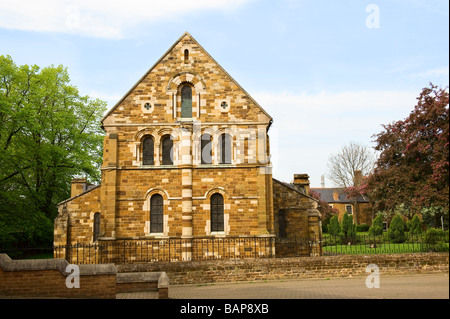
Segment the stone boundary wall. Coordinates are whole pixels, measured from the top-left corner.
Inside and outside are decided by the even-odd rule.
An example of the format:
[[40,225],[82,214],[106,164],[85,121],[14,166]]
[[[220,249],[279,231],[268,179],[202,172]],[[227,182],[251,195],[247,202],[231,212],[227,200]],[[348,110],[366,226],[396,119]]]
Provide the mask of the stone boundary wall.
[[67,288],[66,283],[66,278],[71,273],[66,273],[66,268],[69,264],[65,259],[58,259],[12,260],[5,254],[0,254],[0,296],[13,297],[11,296],[48,298],[91,298],[112,299],[116,298],[116,279],[117,269],[114,264],[88,265],[79,265],[80,275],[80,288]]
[[170,279],[171,285],[186,284],[219,283],[226,282],[295,279],[367,276],[366,267],[370,264],[378,265],[380,274],[398,275],[444,273],[449,273],[449,253],[413,253],[411,254],[364,255],[352,255],[287,258],[270,258],[235,260],[221,260],[163,263],[137,264],[117,265],[119,273],[149,271],[165,271]]
[[165,272],[118,273],[115,264],[79,264],[80,288],[69,288],[65,285],[68,274],[65,270],[69,264],[65,259],[57,259],[13,260],[6,254],[0,254],[0,297],[68,298],[115,299],[117,293],[157,290],[159,299],[168,299],[169,279]]

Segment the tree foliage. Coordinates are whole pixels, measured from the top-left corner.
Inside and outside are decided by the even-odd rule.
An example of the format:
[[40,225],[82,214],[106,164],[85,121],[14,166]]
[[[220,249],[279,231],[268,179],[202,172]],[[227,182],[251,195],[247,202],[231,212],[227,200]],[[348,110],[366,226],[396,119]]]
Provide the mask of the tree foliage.
[[334,236],[338,236],[341,230],[341,228],[338,220],[338,216],[337,215],[333,215],[335,216],[331,217],[330,222],[328,226],[328,233]]
[[412,216],[422,208],[432,205],[441,208],[448,216],[449,200],[449,111],[448,105],[449,101],[449,95],[446,89],[442,89],[430,83],[430,86],[423,89],[420,95],[416,106],[407,118],[387,125],[383,125],[384,131],[374,136],[376,144],[375,148],[380,154],[374,172],[370,177],[368,183],[370,191],[370,198],[376,202],[378,210],[392,210],[402,204],[406,205]]
[[406,240],[405,231],[405,225],[402,218],[398,215],[395,215],[392,220],[389,227],[388,232],[388,237],[395,243],[402,243]]
[[372,225],[369,229],[369,234],[374,236],[378,236],[383,234],[383,214],[381,213],[379,213],[375,218],[372,223]]
[[57,213],[56,204],[70,196],[70,180],[76,176],[85,176],[91,181],[98,181],[100,177],[99,168],[102,158],[102,148],[103,134],[99,125],[101,117],[107,107],[105,102],[80,95],[77,88],[71,84],[67,70],[63,66],[42,68],[27,65],[17,66],[10,56],[0,56],[0,214],[0,239],[28,241],[38,238],[52,238],[52,222]]

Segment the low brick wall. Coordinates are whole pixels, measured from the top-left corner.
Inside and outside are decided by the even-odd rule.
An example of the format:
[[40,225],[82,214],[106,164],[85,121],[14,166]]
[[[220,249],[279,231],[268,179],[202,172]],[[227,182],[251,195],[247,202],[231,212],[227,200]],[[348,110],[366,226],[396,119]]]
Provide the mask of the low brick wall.
[[19,260],[11,260],[7,254],[0,254],[0,297],[26,297],[49,298],[83,298],[116,299],[116,293],[124,293],[142,291],[157,291],[160,300],[168,298],[169,280],[165,272],[147,272],[118,274],[115,264],[100,264],[78,265],[80,272],[80,288],[67,288],[66,283],[67,276],[66,269],[69,264],[65,259]]
[[116,298],[116,279],[117,269],[113,264],[91,265],[79,265],[80,275],[80,288],[67,288],[66,281],[67,276],[66,269],[68,262],[62,259],[34,260],[12,260],[5,254],[0,254],[0,296],[15,297],[13,296],[28,297],[51,298],[93,298],[112,299]]
[[372,264],[378,265],[381,274],[400,275],[420,273],[424,274],[449,272],[449,253],[415,253],[413,254],[362,255],[323,256],[319,257],[271,258],[232,260],[212,260],[208,261],[137,264],[117,265],[119,273],[129,272],[158,271],[165,271],[170,279],[170,284],[188,284],[211,283],[244,281],[275,280],[311,278],[324,278],[358,276],[367,276],[366,269],[367,265]]

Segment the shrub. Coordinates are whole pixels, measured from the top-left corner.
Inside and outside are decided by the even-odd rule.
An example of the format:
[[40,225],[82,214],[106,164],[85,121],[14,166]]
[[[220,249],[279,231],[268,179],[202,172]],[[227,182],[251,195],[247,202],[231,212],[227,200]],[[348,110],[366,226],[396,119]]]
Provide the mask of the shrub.
[[337,214],[336,216],[335,214],[330,220],[330,222],[328,226],[328,232],[329,234],[334,236],[338,236],[340,231],[340,227]]
[[383,234],[383,214],[379,213],[373,221],[372,225],[369,229],[369,234],[374,236],[378,236]]
[[402,243],[406,240],[405,231],[405,225],[402,219],[399,215],[396,215],[392,220],[390,226],[388,230],[388,236],[391,241],[395,243]]
[[422,233],[421,224],[422,224],[418,216],[416,215],[415,214],[410,223],[410,225],[409,229],[408,229],[411,234],[417,235]]
[[359,232],[367,232],[369,229],[369,225],[365,224],[359,224],[361,225],[356,225],[356,231]]
[[428,250],[433,251],[448,251],[448,247],[445,242],[448,242],[448,237],[446,239],[446,235],[448,236],[448,232],[449,231],[445,232],[441,229],[435,229],[434,228],[427,230],[427,231],[425,235],[425,243],[427,244]]

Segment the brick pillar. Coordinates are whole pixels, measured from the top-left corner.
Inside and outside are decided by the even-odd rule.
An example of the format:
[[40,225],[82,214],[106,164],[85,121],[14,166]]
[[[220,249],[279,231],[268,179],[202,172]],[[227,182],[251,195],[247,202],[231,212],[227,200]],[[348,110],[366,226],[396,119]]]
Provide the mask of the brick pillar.
[[[192,138],[192,127],[188,127],[181,128],[180,145],[180,162],[182,178],[182,237],[186,239],[192,238],[193,232],[192,189]],[[182,254],[182,260],[190,260],[192,255],[191,240],[185,240]]]

